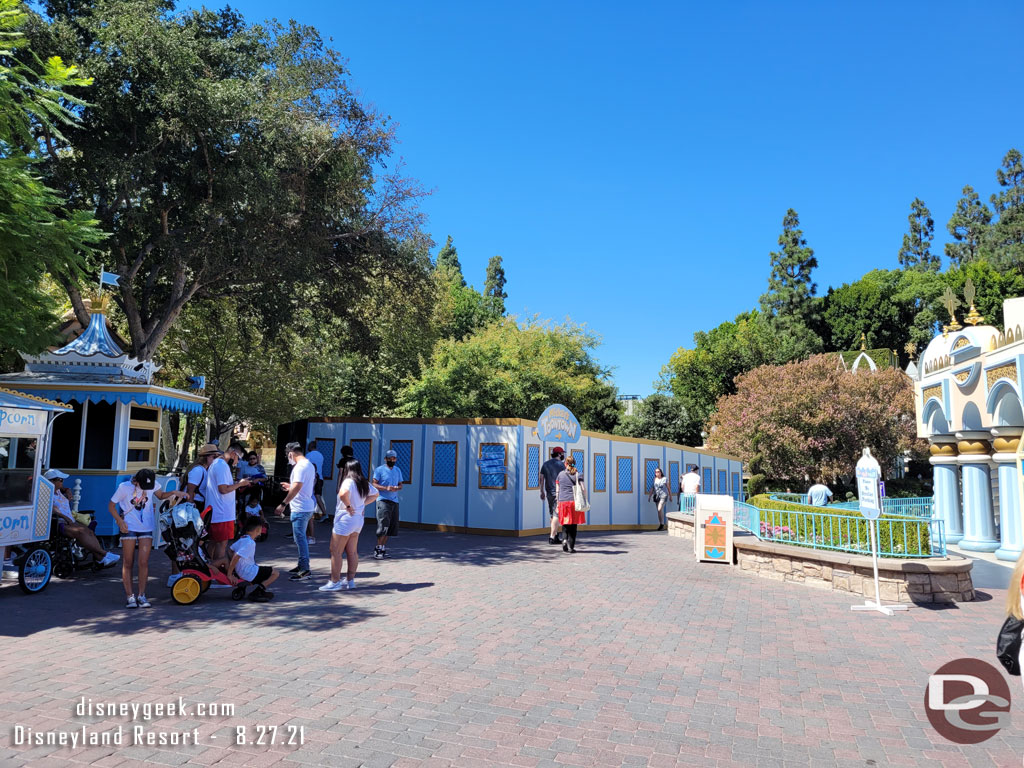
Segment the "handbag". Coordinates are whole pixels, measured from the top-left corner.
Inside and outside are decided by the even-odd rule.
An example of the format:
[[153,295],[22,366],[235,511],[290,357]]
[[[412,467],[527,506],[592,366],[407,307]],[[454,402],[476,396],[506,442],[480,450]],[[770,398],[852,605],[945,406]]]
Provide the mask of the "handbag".
[[1010,675],[1020,676],[1021,672],[1019,658],[1022,642],[1022,630],[1024,630],[1024,620],[1008,615],[997,636],[996,655],[998,660]]
[[581,482],[578,480],[574,482],[573,493],[575,510],[585,512],[589,511],[590,505],[584,493]]

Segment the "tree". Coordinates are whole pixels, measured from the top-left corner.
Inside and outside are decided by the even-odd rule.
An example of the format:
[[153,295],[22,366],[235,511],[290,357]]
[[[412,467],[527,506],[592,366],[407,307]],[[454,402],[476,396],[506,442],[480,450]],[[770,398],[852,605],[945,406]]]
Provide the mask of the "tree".
[[[365,267],[388,253],[389,241],[418,237],[417,187],[398,171],[383,171],[394,138],[391,125],[361,105],[349,86],[341,55],[327,47],[315,29],[297,24],[252,26],[232,9],[175,14],[168,0],[110,0],[101,4],[54,2],[45,4],[50,21],[38,20],[33,34],[50,48],[80,54],[83,71],[97,81],[75,127],[67,132],[73,152],[47,154],[47,179],[75,205],[89,206],[112,237],[99,259],[122,275],[116,301],[125,315],[133,356],[151,359],[189,300],[255,296],[248,304],[268,325],[286,323],[297,308],[294,287],[316,283],[333,289],[335,305],[356,300],[365,286]],[[59,272],[80,321],[86,314],[75,276]]]
[[898,270],[872,270],[858,280],[830,290],[824,298],[822,316],[827,332],[825,349],[829,351],[845,351],[859,348],[862,332],[866,337],[868,347],[902,350],[909,337],[908,330],[916,314],[913,303],[901,298],[901,286],[904,273]]
[[462,287],[466,287],[466,283],[458,256],[457,250],[454,245],[452,236],[448,235],[445,245],[440,250],[437,257],[437,266],[439,270],[449,272],[454,280]]
[[756,368],[738,378],[736,393],[722,397],[710,425],[708,443],[710,448],[742,457],[754,471],[777,481],[788,481],[800,486],[809,481],[852,477],[863,447],[868,447],[884,469],[891,466],[908,448],[923,455],[921,441],[916,439],[912,381],[897,369],[854,374],[843,371],[832,355],[816,355],[805,361]]
[[990,226],[988,241],[996,265],[1004,269],[1009,268],[1024,269],[1024,161],[1020,152],[1015,149],[1010,149],[1004,158],[1002,167],[997,170],[997,180],[1002,189],[990,198],[997,220]]
[[761,309],[773,330],[778,337],[777,342],[788,360],[805,356],[820,349],[820,338],[809,327],[815,322],[813,298],[816,292],[816,286],[812,281],[812,272],[817,266],[817,261],[801,230],[797,211],[788,208],[783,220],[783,230],[778,239],[780,251],[770,253],[771,269],[768,281],[768,292],[762,295],[760,301]]
[[501,256],[496,254],[489,261],[487,268],[484,295],[492,298],[496,309],[501,314],[505,313],[505,300],[508,296],[505,291],[506,279]]
[[672,356],[663,371],[658,387],[663,394],[671,393],[685,420],[684,426],[679,430],[677,443],[699,444],[701,432],[721,396],[735,392],[734,380],[738,375],[769,362],[779,362],[777,337],[765,318],[755,310],[738,316],[734,321],[723,323],[707,332],[701,331],[694,334],[694,349],[679,348]]
[[947,224],[947,230],[956,242],[945,243],[945,252],[952,265],[959,265],[974,261],[980,257],[981,249],[987,238],[989,226],[993,215],[986,204],[981,202],[977,194],[971,185],[965,185],[962,190],[962,197],[957,203],[953,214]]
[[66,148],[63,132],[72,124],[81,102],[67,92],[72,88],[86,88],[92,81],[79,75],[76,67],[66,65],[59,56],[49,56],[44,63],[34,55],[23,32],[29,17],[18,0],[0,0],[0,94],[0,270],[4,276],[0,283],[0,337],[4,346],[27,352],[39,352],[54,340],[56,321],[53,302],[43,289],[43,274],[52,268],[77,276],[82,268],[83,258],[104,237],[88,211],[80,209],[68,210],[57,192],[39,180],[39,142],[44,142],[58,152]]
[[[952,268],[943,275],[944,283],[950,287],[956,296],[963,296],[966,280],[970,278],[976,289],[975,302],[976,309],[985,318],[984,323],[999,328],[1003,328],[1003,300],[1024,296],[1024,276],[1017,270],[1001,270],[984,260],[977,260]],[[959,319],[962,324],[969,307],[965,305],[959,315]]]
[[938,271],[941,266],[941,259],[932,253],[930,249],[934,236],[934,221],[929,210],[922,200],[915,198],[911,204],[911,212],[908,217],[909,231],[903,237],[902,245],[898,253],[898,259],[902,268],[906,269],[919,268],[931,271]]
[[655,393],[642,400],[636,407],[635,412],[632,416],[623,416],[615,430],[615,434],[631,437],[683,444],[692,441],[691,420],[682,402],[671,396],[665,394]]
[[592,354],[599,340],[580,326],[571,324],[551,325],[533,320],[521,323],[514,318],[502,318],[473,333],[463,340],[443,339],[437,343],[431,358],[418,377],[410,380],[402,393],[400,411],[403,415],[424,418],[473,417],[513,417],[535,419],[552,403],[562,403],[573,411],[585,429],[612,431],[620,418],[615,389],[609,381],[610,372],[596,361]]

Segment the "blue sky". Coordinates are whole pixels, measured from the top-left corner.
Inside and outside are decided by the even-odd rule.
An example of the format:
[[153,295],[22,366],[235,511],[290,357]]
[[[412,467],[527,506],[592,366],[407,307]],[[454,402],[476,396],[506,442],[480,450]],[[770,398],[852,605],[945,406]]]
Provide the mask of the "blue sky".
[[233,4],[252,21],[286,14],[318,27],[349,60],[353,84],[365,99],[399,123],[399,147],[410,173],[435,192],[423,205],[438,248],[452,234],[468,281],[482,288],[487,260],[500,253],[506,264],[510,312],[584,323],[604,339],[597,357],[612,368],[621,393],[646,395],[673,350],[692,343],[692,335],[757,305],[786,208],[795,208],[820,265],[816,275],[820,293],[878,267],[894,269],[912,198],[921,196],[935,216],[939,251],[948,219],[964,184],[972,184],[986,200],[996,187],[995,171],[1010,146],[1024,150],[1024,102],[1019,98],[1024,69],[1017,34],[1024,16],[1020,3],[871,2],[861,3],[640,3],[300,2],[287,4],[243,0]]

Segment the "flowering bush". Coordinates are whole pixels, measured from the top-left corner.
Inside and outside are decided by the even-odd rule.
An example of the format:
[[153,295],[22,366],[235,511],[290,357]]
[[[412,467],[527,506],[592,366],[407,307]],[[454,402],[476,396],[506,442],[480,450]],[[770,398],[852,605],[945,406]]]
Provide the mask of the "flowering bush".
[[769,478],[803,484],[805,476],[830,478],[855,475],[855,463],[866,445],[882,466],[888,466],[907,449],[923,454],[925,444],[916,438],[912,382],[897,369],[851,374],[841,369],[834,356],[818,355],[807,360],[779,366],[761,366],[736,378],[736,394],[721,397],[710,423],[708,446],[740,457]]

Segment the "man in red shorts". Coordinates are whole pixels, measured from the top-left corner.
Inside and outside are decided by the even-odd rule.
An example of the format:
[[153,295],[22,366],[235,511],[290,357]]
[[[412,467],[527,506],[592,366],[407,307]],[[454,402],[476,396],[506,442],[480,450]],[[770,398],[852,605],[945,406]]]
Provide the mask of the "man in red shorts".
[[212,560],[217,561],[226,559],[228,542],[234,538],[234,530],[236,515],[235,490],[249,486],[249,478],[244,478],[236,483],[233,479],[231,466],[241,459],[242,451],[238,446],[232,446],[221,456],[212,456],[207,473],[206,502],[212,509],[210,521],[210,538],[213,543]]

